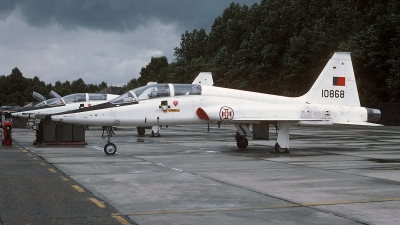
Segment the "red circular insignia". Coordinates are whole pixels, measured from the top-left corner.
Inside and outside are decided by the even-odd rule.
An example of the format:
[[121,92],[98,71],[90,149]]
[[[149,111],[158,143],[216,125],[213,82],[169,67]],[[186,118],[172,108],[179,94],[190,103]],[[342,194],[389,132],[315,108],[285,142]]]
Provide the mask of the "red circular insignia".
[[220,119],[223,121],[227,121],[232,120],[234,116],[234,112],[233,109],[227,106],[225,106],[221,108],[220,111],[219,116],[220,114]]

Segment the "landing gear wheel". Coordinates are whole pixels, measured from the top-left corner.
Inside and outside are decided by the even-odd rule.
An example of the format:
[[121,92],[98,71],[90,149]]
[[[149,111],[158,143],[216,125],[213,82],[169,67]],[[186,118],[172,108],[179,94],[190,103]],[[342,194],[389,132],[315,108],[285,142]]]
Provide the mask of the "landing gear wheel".
[[238,137],[236,138],[237,146],[240,149],[246,149],[248,145],[248,141],[247,138],[243,137]]
[[277,142],[275,145],[275,152],[278,154],[286,153],[290,153],[290,151],[286,148],[281,148],[279,144]]
[[112,143],[108,143],[104,146],[104,150],[105,154],[110,155],[114,155],[116,152],[117,148],[115,144]]
[[137,131],[138,135],[144,135],[145,133],[145,128],[141,127],[137,127]]
[[152,131],[151,135],[153,136],[151,137],[160,137],[161,136],[159,132],[155,133],[157,132]]

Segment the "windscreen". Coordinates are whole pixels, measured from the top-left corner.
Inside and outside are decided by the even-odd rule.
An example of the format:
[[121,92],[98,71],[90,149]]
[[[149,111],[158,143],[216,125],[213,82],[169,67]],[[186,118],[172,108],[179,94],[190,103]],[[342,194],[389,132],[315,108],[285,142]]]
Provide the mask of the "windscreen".
[[46,100],[47,105],[52,106],[57,106],[64,105],[64,104],[60,98],[51,98],[53,99]]
[[110,101],[110,103],[115,104],[120,104],[136,102],[136,98],[135,100],[134,96],[130,90],[129,92],[127,92],[122,95],[121,95],[118,97]]

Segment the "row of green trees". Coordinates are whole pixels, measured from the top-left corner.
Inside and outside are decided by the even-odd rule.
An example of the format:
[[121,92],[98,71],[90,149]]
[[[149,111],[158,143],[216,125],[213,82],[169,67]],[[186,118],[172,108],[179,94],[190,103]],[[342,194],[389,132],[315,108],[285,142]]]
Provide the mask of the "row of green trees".
[[[399,102],[400,98],[400,2],[396,0],[292,0],[288,1],[274,0],[262,0],[260,4],[249,6],[232,3],[214,22],[209,33],[204,29],[195,29],[191,32],[186,31],[181,37],[180,46],[174,48],[175,59],[170,64],[165,56],[152,58],[148,65],[142,68],[139,78],[130,80],[124,87],[125,91],[146,84],[150,81],[185,83],[191,82],[200,71],[212,71],[215,85],[225,87],[289,96],[298,96],[304,94],[311,86],[331,56],[336,51],[352,52],[352,58],[362,105],[374,108],[379,102]],[[0,103],[21,103],[31,98],[32,91],[47,93],[53,90],[62,95],[78,92],[98,92],[108,86],[103,82],[99,85],[86,85],[81,78],[72,82],[57,82],[54,86],[40,81],[37,77],[25,80],[16,68],[10,76],[0,76]]]
[[26,102],[35,101],[32,96],[32,92],[37,92],[41,94],[47,98],[52,98],[49,94],[52,90],[59,94],[59,95],[64,96],[73,93],[79,93],[92,92],[94,93],[102,91],[107,90],[107,84],[104,82],[98,85],[89,84],[85,84],[83,80],[79,79],[71,82],[69,81],[62,83],[58,80],[54,85],[50,84],[47,84],[36,76],[33,78],[25,78],[19,69],[15,67],[10,75],[6,76],[4,75],[0,76],[0,101],[1,105],[18,106],[23,106]]
[[290,96],[298,96],[304,94],[311,86],[329,59],[335,51],[351,52],[362,105],[375,107],[379,102],[399,102],[400,98],[400,2],[396,0],[343,0],[339,1],[323,0],[264,0],[259,4],[255,4],[250,7],[233,3],[215,20],[209,33],[202,29],[182,33],[180,45],[174,49],[176,58],[174,62],[168,63],[166,57],[152,58],[150,63],[142,69],[140,79],[130,81],[142,85],[149,81],[170,82],[190,82],[201,71],[211,71],[217,86]]

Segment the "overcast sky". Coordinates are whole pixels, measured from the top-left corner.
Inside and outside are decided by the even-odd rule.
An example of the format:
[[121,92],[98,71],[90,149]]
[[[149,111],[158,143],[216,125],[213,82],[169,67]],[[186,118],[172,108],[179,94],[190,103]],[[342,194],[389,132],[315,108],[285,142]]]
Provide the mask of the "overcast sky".
[[[146,66],[152,57],[166,56],[169,62],[174,61],[173,48],[179,46],[181,36],[186,30],[190,32],[194,29],[204,28],[208,33],[216,17],[222,14],[224,9],[228,7],[232,0],[148,0],[144,1],[132,0],[0,0],[0,75],[9,75],[14,67],[18,67],[26,78],[37,76],[44,82],[53,84],[57,81],[63,82],[76,80],[81,77],[86,83],[99,84],[104,81],[109,85],[124,85],[133,78],[138,78],[141,68]],[[261,0],[236,0],[236,2],[250,6]]]

